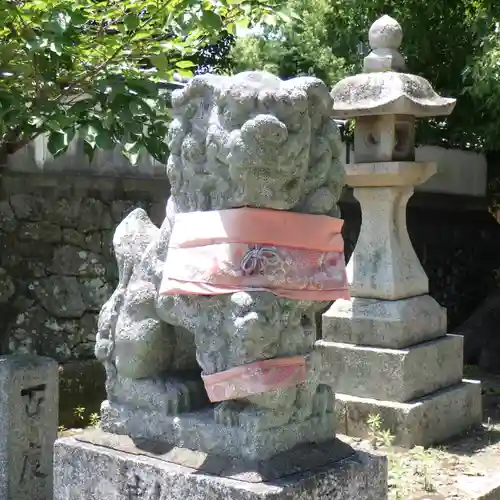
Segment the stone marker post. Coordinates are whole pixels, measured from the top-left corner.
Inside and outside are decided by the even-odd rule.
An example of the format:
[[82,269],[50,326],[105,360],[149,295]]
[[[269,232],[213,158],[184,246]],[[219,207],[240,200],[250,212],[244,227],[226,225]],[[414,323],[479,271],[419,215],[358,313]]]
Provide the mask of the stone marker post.
[[333,102],[324,83],[312,77],[284,81],[266,72],[249,72],[230,77],[208,75],[195,77],[172,97],[174,119],[170,127],[170,156],[167,168],[172,187],[162,228],[155,227],[142,209],[135,210],[118,226],[113,240],[120,276],[118,287],[100,313],[96,353],[106,366],[108,400],[102,404],[101,430],[59,440],[55,446],[55,500],[105,499],[124,500],[300,500],[312,498],[319,500],[384,500],[387,496],[387,465],[384,457],[357,452],[335,438],[334,384],[324,383],[325,368],[316,347],[316,314],[334,299],[349,296],[337,202],[345,182],[338,130],[331,116]]
[[58,363],[50,358],[34,356],[12,355],[0,357],[0,498],[7,500],[52,500],[53,468],[53,445],[57,437],[58,427]]
[[461,336],[446,335],[446,311],[429,294],[428,279],[414,251],[406,226],[406,205],[414,190],[414,186],[424,182],[436,172],[436,164],[415,162],[415,119],[451,114],[456,100],[438,96],[426,79],[403,72],[406,64],[398,49],[402,41],[401,25],[386,15],[373,24],[368,35],[372,51],[364,60],[364,73],[340,81],[332,90],[335,117],[356,119],[354,144],[355,163],[346,166],[346,181],[361,205],[362,223],[358,241],[347,268],[352,300],[338,300],[323,316],[323,340],[318,343],[334,365],[343,360],[341,375],[336,372],[341,432],[362,437],[367,431],[366,423],[370,414],[380,414],[385,427],[391,430],[401,445],[427,445],[450,437],[481,421],[481,392],[479,382],[463,381],[463,341]]

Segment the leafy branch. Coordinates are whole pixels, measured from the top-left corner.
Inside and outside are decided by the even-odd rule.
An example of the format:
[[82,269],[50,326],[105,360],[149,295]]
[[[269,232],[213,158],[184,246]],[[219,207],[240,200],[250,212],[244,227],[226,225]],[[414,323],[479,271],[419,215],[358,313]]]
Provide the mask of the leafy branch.
[[0,0],[0,150],[0,161],[4,163],[7,157],[40,135],[47,134],[49,151],[54,155],[62,154],[76,135],[81,139],[88,154],[92,155],[96,148],[122,147],[123,153],[135,163],[142,151],[146,151],[159,161],[165,161],[168,150],[165,140],[169,118],[165,94],[159,90],[158,83],[172,78],[176,71],[188,77],[197,66],[205,47],[219,43],[222,34],[235,33],[239,26],[251,26],[274,14],[278,3],[255,0],[172,0],[162,3],[157,0],[28,0],[21,2]]

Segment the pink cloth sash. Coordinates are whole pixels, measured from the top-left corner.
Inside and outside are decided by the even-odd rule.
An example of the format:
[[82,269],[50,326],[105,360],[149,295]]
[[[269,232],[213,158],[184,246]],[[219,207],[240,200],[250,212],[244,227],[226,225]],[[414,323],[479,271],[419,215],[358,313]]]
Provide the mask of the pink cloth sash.
[[205,295],[229,294],[239,291],[268,291],[280,297],[301,300],[331,301],[342,298],[349,299],[341,232],[343,221],[329,216],[304,214],[266,209],[241,208],[228,210],[176,214],[159,292],[165,295],[182,294]]
[[294,357],[264,360],[230,369],[225,371],[209,375],[202,376],[208,396],[211,402],[217,402],[244,397],[254,394],[262,393],[281,388],[290,388],[306,381],[306,363],[303,355]]

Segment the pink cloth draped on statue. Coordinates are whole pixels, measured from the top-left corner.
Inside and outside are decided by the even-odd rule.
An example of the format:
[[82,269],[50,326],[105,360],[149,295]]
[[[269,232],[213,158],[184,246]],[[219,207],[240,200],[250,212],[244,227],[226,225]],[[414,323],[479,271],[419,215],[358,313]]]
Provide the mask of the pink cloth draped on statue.
[[264,393],[273,390],[295,386],[305,381],[307,376],[306,369],[306,361],[304,356],[294,356],[294,357],[263,360],[237,367],[218,373],[202,376],[208,396],[211,402],[216,402],[244,397],[254,394]]
[[300,300],[329,301],[349,298],[343,251],[344,247],[341,232],[343,221],[329,216],[304,214],[266,209],[241,208],[228,210],[184,213],[175,216],[159,294],[179,294],[210,295],[226,294],[242,291],[268,291],[280,297]]
[[[268,291],[279,297],[297,300],[330,301],[349,298],[341,232],[343,221],[329,216],[304,214],[283,211],[249,208],[176,214],[171,235],[159,293],[163,295],[210,295],[229,294],[241,291]],[[299,355],[291,358],[271,359],[248,364],[211,375],[202,375],[210,401],[221,401],[298,385],[306,380],[305,359]]]

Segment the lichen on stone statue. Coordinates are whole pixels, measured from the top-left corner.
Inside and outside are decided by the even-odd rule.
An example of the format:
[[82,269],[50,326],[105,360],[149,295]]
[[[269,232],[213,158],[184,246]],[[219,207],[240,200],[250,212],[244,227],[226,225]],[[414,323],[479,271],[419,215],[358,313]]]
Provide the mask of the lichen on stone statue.
[[[106,365],[108,400],[103,407],[103,427],[113,432],[158,439],[223,454],[264,457],[303,442],[333,438],[333,396],[330,387],[320,383],[314,345],[316,338],[315,314],[335,298],[347,295],[337,202],[344,183],[338,130],[331,116],[332,100],[325,85],[315,77],[283,81],[266,72],[250,72],[231,77],[206,75],[193,78],[185,88],[173,93],[173,118],[168,139],[171,152],[167,167],[172,190],[161,229],[152,224],[143,210],[133,211],[118,227],[113,241],[119,270],[119,285],[100,314],[96,354]],[[181,416],[189,411],[189,429],[170,431],[167,415]],[[233,439],[218,436],[217,426],[235,429]],[[273,225],[278,228],[273,241],[260,241]],[[269,433],[274,428],[282,429],[279,442]],[[210,440],[217,441],[206,444],[203,432],[210,426]],[[224,391],[210,390],[222,381]],[[316,226],[323,237],[313,237]]]

